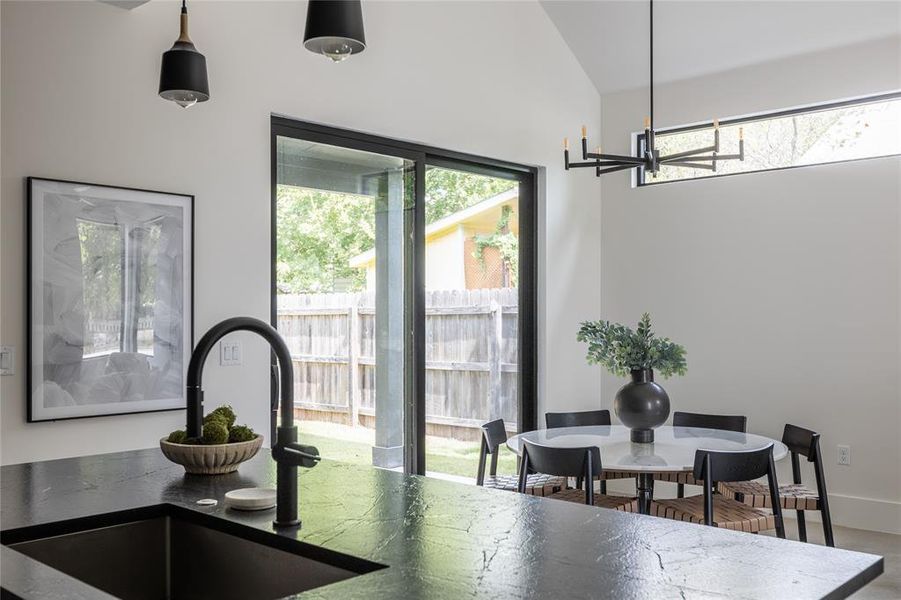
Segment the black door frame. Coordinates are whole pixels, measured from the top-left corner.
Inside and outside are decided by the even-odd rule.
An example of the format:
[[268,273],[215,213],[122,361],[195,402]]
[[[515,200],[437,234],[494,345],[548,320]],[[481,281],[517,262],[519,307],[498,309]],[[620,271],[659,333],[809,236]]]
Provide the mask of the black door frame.
[[[405,344],[406,364],[412,368],[406,370],[404,418],[404,470],[410,473],[425,475],[425,315],[425,172],[428,165],[517,180],[519,184],[519,305],[518,342],[520,383],[518,387],[519,428],[522,432],[537,428],[537,234],[538,168],[325,125],[272,115],[270,131],[271,194],[270,273],[271,323],[277,327],[276,280],[277,137],[288,137],[413,160],[415,167],[415,196],[413,210],[413,259],[410,271],[413,285],[408,287],[409,316],[413,332],[412,344]],[[271,394],[274,408],[278,402],[276,386],[271,385]],[[273,356],[272,373],[275,382],[275,361]]]

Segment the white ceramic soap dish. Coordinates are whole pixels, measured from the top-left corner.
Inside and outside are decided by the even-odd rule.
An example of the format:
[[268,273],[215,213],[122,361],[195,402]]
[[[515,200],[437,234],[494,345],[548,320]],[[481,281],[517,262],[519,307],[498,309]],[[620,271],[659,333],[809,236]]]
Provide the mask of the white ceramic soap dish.
[[276,490],[272,488],[244,488],[227,492],[224,497],[225,505],[230,508],[237,510],[252,511],[265,510],[270,509],[276,506]]

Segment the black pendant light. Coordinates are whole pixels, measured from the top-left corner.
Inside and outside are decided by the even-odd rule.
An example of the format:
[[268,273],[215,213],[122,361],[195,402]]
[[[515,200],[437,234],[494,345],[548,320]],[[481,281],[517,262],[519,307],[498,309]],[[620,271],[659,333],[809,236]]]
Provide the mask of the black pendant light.
[[180,22],[180,34],[170,50],[163,53],[160,74],[159,95],[164,99],[173,101],[181,107],[186,108],[191,106],[198,102],[204,102],[210,99],[205,57],[197,51],[193,43],[188,36],[188,18],[185,0],[183,0],[181,9]]
[[351,55],[362,52],[366,48],[361,4],[361,0],[309,0],[308,5],[304,41],[304,47],[315,53],[321,54],[336,62],[343,61]]
[[716,171],[718,163],[729,160],[744,161],[744,144],[742,128],[739,128],[738,153],[721,154],[718,118],[713,120],[712,142],[707,146],[661,156],[655,142],[654,111],[654,52],[653,39],[654,31],[653,0],[649,0],[649,48],[650,52],[649,75],[649,116],[645,119],[642,143],[637,156],[619,155],[603,153],[599,145],[594,152],[588,152],[587,128],[583,125],[581,135],[581,148],[582,162],[570,162],[568,138],[564,138],[564,166],[566,170],[577,168],[590,168],[595,170],[596,176],[623,170],[634,169],[643,170],[647,174],[655,175],[663,166],[686,167]]

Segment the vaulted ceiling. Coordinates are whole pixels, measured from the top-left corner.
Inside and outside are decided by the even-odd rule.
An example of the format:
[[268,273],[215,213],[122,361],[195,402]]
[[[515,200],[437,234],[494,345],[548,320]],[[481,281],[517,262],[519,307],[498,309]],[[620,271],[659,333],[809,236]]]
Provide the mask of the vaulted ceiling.
[[[655,5],[655,82],[679,80],[795,55],[860,43],[885,37],[901,35],[901,2],[860,0],[829,1],[813,0],[656,0]],[[646,86],[648,82],[648,2],[644,0],[541,0],[541,4],[601,94]]]

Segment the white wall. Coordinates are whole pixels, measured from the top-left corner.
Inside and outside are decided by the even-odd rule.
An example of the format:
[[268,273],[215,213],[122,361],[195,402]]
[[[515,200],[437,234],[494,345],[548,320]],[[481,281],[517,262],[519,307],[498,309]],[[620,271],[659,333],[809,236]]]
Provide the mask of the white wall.
[[[425,247],[427,267],[425,277],[425,286],[427,290],[441,290],[466,289],[465,266],[464,257],[466,234],[463,225],[458,225],[453,229],[445,232],[438,236],[427,239]],[[374,266],[370,269],[374,272]]]
[[[750,430],[779,438],[786,421],[821,431],[830,494],[838,523],[901,532],[899,349],[899,191],[901,159],[889,158],[653,186],[632,190],[626,175],[608,175],[602,181],[602,301],[605,318],[635,322],[643,311],[651,311],[658,331],[687,346],[689,375],[664,382],[676,410],[748,415]],[[657,126],[663,127],[891,90],[901,87],[898,37],[657,87]],[[625,139],[640,126],[646,111],[646,89],[601,97],[605,144]],[[852,446],[852,466],[836,466],[837,444]],[[602,387],[605,398],[613,395],[622,382],[605,375]]]
[[[582,348],[573,340],[579,319],[598,314],[600,303],[600,211],[598,183],[588,172],[563,176],[559,139],[584,123],[599,128],[599,97],[542,9],[534,2],[369,2],[364,5],[368,50],[338,66],[301,48],[305,9],[303,2],[191,2],[191,35],[208,60],[212,101],[185,111],[156,97],[160,55],[177,37],[178,7],[158,0],[128,12],[100,2],[2,2],[2,9],[2,341],[18,347],[18,374],[1,379],[2,463],[7,463],[153,446],[159,437],[184,423],[180,412],[26,425],[24,399],[24,177],[31,175],[187,193],[196,195],[196,335],[226,316],[250,315],[266,319],[269,311],[269,115],[276,113],[548,168],[542,210],[542,345],[553,349],[542,360],[542,404],[590,407],[597,402],[600,373],[584,365]],[[247,336],[243,368],[208,366],[204,381],[209,403],[231,402],[257,430],[267,431],[268,355],[263,343]]]

